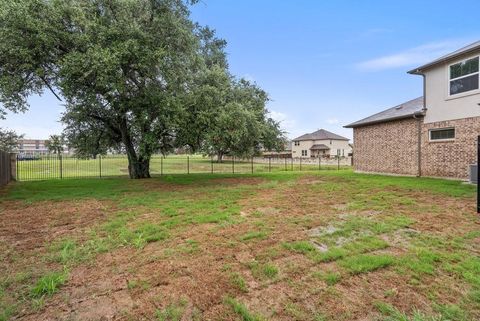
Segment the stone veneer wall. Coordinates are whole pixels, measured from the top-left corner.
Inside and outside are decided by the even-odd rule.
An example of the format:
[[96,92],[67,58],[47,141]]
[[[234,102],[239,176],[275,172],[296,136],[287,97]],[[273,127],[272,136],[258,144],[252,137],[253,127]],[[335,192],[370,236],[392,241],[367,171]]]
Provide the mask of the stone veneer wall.
[[387,173],[403,175],[417,175],[418,171],[418,124],[419,120],[411,118],[406,119],[377,124],[362,127],[354,128],[354,168],[358,171],[382,173]]
[[[422,176],[431,176],[457,178],[465,179],[468,178],[470,164],[476,164],[477,160],[477,138],[480,133],[480,117],[474,117],[463,119],[446,121],[423,124],[422,129]],[[446,128],[449,127],[455,127],[455,139],[450,141],[429,142],[429,130],[435,128]]]

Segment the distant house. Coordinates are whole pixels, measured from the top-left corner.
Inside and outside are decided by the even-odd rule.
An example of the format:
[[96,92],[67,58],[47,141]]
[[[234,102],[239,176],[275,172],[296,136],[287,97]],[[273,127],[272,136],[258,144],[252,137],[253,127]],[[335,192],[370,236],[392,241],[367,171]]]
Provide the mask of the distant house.
[[[30,155],[32,154],[39,155],[49,154],[49,151],[46,145],[47,140],[37,139],[19,139],[18,142],[18,155]],[[71,149],[65,144],[63,152],[65,154],[69,154],[73,152],[73,149]]]
[[357,171],[423,176],[447,177],[464,179],[468,177],[469,165],[476,163],[477,137],[480,133],[480,72],[479,68],[480,50],[480,41],[410,71],[410,74],[424,76],[424,95],[345,126],[354,130],[354,166]]
[[20,139],[18,142],[18,153],[21,154],[48,154],[48,149],[46,146],[46,140],[34,139]]
[[345,137],[332,133],[323,129],[320,129],[312,133],[305,134],[292,140],[292,157],[310,158],[327,157],[336,157],[334,156],[347,157],[351,152],[351,148],[349,144],[349,139]]

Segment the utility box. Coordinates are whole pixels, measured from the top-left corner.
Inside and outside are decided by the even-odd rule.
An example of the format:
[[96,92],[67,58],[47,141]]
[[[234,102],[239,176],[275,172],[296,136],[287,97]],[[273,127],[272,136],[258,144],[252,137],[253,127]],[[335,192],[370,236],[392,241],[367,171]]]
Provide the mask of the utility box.
[[477,177],[478,179],[478,165],[476,164],[472,164],[470,165],[469,174],[469,180],[471,183],[478,184]]

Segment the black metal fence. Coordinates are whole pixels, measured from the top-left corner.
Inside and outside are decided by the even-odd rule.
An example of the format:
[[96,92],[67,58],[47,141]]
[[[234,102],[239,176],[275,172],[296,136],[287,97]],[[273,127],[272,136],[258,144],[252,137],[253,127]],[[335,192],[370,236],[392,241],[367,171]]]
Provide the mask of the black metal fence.
[[11,158],[9,153],[2,151],[0,151],[0,186],[3,186],[7,184],[11,181]]
[[[157,175],[203,173],[254,173],[282,171],[316,170],[339,169],[349,167],[352,161],[348,158],[329,159],[273,158],[264,158],[260,157],[244,159],[230,157],[224,158],[220,163],[216,158],[204,157],[200,155],[175,155],[169,156],[155,155],[151,157],[150,172],[153,176]],[[126,155],[112,155],[100,156],[96,158],[82,159],[67,155],[48,154],[50,155],[17,155],[16,176],[18,181],[76,178],[124,176],[128,176],[128,161]]]

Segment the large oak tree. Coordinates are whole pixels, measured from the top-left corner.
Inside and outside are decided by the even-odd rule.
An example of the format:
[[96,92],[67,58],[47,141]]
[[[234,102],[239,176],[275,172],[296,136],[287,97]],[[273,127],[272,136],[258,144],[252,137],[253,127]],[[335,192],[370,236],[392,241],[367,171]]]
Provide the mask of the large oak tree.
[[[28,107],[27,98],[33,94],[41,94],[46,90],[51,91],[67,107],[62,119],[66,127],[66,135],[80,153],[96,155],[110,148],[122,149],[128,156],[130,178],[150,177],[149,165],[151,155],[157,152],[169,152],[173,147],[189,145],[193,150],[215,149],[218,154],[252,150],[258,146],[265,130],[269,125],[279,126],[266,117],[265,98],[258,99],[258,87],[237,81],[229,73],[224,51],[225,41],[216,38],[212,30],[196,25],[190,20],[188,7],[195,0],[0,0],[0,102],[11,111],[23,111]],[[241,119],[241,139],[230,132],[232,126],[226,123]],[[229,148],[223,148],[227,141]]]

